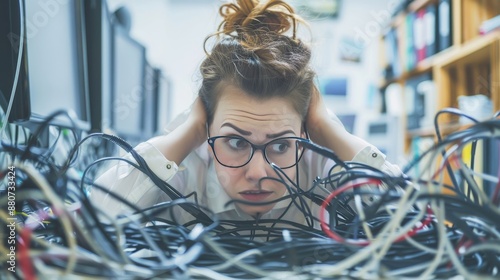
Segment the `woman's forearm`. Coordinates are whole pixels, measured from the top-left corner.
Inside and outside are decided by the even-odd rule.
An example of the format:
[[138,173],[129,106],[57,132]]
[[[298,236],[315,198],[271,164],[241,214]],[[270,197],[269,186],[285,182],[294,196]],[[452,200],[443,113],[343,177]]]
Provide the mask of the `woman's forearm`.
[[173,161],[179,166],[186,156],[203,143],[206,138],[206,134],[204,134],[205,128],[202,124],[189,119],[187,120],[168,134],[153,138],[148,141],[153,145],[169,160]]
[[322,146],[329,148],[337,154],[342,161],[351,161],[357,153],[369,145],[369,143],[362,139],[347,132],[342,124],[335,120],[330,118],[324,118],[314,126],[308,129],[312,141]]
[[196,98],[192,105],[188,116],[184,122],[169,133],[165,135],[153,138],[148,141],[160,151],[168,160],[173,161],[179,166],[182,161],[195,149],[205,141],[207,136],[206,125],[206,121],[207,121],[205,108],[200,98]]

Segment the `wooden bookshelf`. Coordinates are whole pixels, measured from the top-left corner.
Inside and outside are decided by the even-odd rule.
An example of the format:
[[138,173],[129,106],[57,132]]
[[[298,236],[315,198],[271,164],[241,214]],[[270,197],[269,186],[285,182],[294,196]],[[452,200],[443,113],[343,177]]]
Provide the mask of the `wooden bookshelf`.
[[[458,46],[444,55],[440,56],[435,63],[433,70],[433,76],[437,88],[437,92],[442,93],[438,95],[438,108],[453,107],[458,107],[457,100],[459,96],[478,94],[484,94],[492,100],[493,104],[494,110],[500,110],[500,85],[498,81],[500,81],[500,32],[495,32],[482,37],[477,37]],[[449,122],[453,120],[449,116],[445,121]]]
[[[458,109],[457,97],[467,95],[484,94],[489,97],[493,104],[494,111],[500,110],[500,31],[494,32],[484,35],[479,34],[479,28],[484,21],[500,14],[500,0],[451,0],[451,46],[430,56],[416,63],[412,69],[405,69],[408,59],[404,52],[397,55],[404,57],[398,57],[402,71],[389,79],[381,79],[380,85],[381,91],[393,83],[399,83],[403,89],[407,82],[414,77],[424,73],[432,73],[432,77],[436,87],[436,111],[450,106]],[[443,0],[414,0],[405,10],[395,15],[387,28],[402,29],[397,31],[398,36],[406,27],[405,17],[410,13],[415,13],[431,5],[438,5]],[[409,130],[404,127],[406,143],[404,151],[409,152],[412,140],[416,137],[430,137],[434,135],[434,129],[429,127]],[[463,129],[456,116],[444,115],[440,119],[440,123],[447,123],[445,131],[451,131],[455,129]],[[387,69],[387,58],[381,60],[381,67]],[[384,41],[385,37],[381,37],[382,47],[385,48]],[[406,119],[401,123],[407,123]]]
[[417,75],[430,71],[435,64],[434,61],[440,54],[436,54],[423,60],[416,65],[415,68],[410,71],[403,71],[402,75],[389,80],[384,80],[381,84],[380,88],[387,87],[389,84],[394,83],[403,83],[408,79]]

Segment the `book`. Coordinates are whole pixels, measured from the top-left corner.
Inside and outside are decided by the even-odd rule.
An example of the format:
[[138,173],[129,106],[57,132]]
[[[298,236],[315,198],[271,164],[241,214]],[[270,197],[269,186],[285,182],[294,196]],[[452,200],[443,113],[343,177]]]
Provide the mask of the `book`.
[[441,51],[451,46],[452,44],[452,0],[439,0],[438,5],[438,34],[439,32],[438,41],[438,51]]
[[407,35],[406,33],[407,39],[407,52],[406,50],[407,61],[406,70],[409,71],[413,70],[416,66],[416,54],[413,28],[414,30],[415,17],[416,17],[415,13],[408,13],[406,16],[406,29]]
[[426,51],[425,22],[425,10],[423,9],[419,9],[416,14],[416,18],[414,24],[414,43],[416,51],[416,53],[417,63],[425,59],[426,55]]
[[407,129],[409,130],[421,128],[423,126],[428,126],[430,122],[429,119],[432,118],[435,110],[433,104],[435,104],[435,88],[430,71],[407,79],[404,89],[405,102],[407,115]]
[[426,57],[429,57],[435,54],[437,50],[437,39],[436,41],[437,35],[437,10],[435,5],[429,4],[426,9],[424,17],[425,40],[426,52]]

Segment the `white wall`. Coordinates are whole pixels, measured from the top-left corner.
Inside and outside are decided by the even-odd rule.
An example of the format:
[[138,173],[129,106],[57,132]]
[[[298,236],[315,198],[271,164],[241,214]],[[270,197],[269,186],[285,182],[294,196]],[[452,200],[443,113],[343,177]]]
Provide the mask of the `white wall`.
[[[369,1],[355,0],[343,1],[340,17],[336,20],[322,21],[312,21],[311,28],[315,35],[315,48],[313,52],[313,64],[319,76],[336,76],[348,78],[348,95],[347,100],[329,97],[325,98],[331,109],[340,113],[347,111],[370,113],[378,112],[381,104],[376,91],[377,86],[380,82],[381,73],[379,57],[379,42],[380,34],[389,19],[397,0],[373,0]],[[350,38],[359,44],[362,49],[362,58],[360,63],[348,62],[340,60],[340,48],[346,48],[341,45],[342,38]]]
[[[380,69],[378,57],[379,51],[379,34],[390,14],[397,0],[346,0],[342,1],[341,16],[335,20],[309,20],[311,25],[311,35],[304,28],[300,29],[302,37],[307,40],[312,38],[313,54],[313,65],[319,76],[343,76],[349,78],[348,89],[349,95],[347,100],[327,99],[329,107],[336,112],[351,111],[363,112],[365,116],[378,110],[377,94],[373,94],[373,90],[379,83]],[[173,81],[174,102],[172,115],[175,115],[187,108],[194,98],[198,89],[198,67],[204,56],[203,43],[205,37],[216,30],[219,23],[218,7],[223,1],[215,0],[107,0],[111,11],[122,5],[126,5],[130,10],[132,17],[132,35],[148,47],[148,58],[152,64],[162,69]],[[349,36],[360,42],[364,49],[362,63],[348,63],[340,61],[339,44],[344,36]],[[370,88],[372,88],[372,95],[370,98]]]
[[147,47],[148,60],[153,65],[163,70],[172,82],[173,100],[172,112],[171,116],[175,116],[187,108],[191,103],[196,95],[198,88],[198,68],[204,56],[203,46],[204,38],[215,30],[218,24],[217,17],[219,2],[214,0],[197,1],[187,0],[148,0],[144,1],[130,0],[108,0],[109,10],[113,11],[124,4],[128,8],[132,17],[132,24],[131,35]]

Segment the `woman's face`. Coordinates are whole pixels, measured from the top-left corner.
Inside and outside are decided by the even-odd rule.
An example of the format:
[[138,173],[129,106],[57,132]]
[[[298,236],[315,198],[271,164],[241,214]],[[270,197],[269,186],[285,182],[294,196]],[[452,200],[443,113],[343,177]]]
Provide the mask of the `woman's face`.
[[[274,139],[282,137],[302,137],[302,124],[300,116],[286,99],[277,97],[263,101],[249,96],[241,89],[232,85],[228,85],[223,88],[214,116],[213,122],[210,127],[210,136],[239,136],[256,145],[263,145]],[[255,150],[252,158],[246,165],[236,168],[230,168],[222,165],[214,158],[215,169],[220,183],[228,195],[233,199],[254,202],[265,202],[275,200],[282,197],[286,191],[286,187],[277,181],[268,179],[260,180],[265,177],[279,178],[271,166],[267,163],[261,150]],[[236,205],[243,211],[253,216],[266,213],[273,208],[274,204],[255,206],[239,203]],[[296,174],[296,169],[292,167],[283,170],[294,181]],[[273,147],[280,149],[279,144]],[[238,145],[238,141],[230,144]]]

